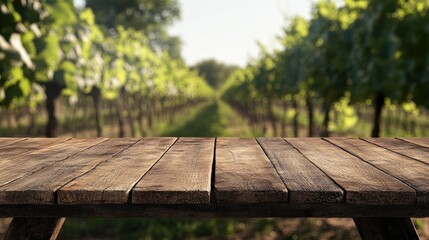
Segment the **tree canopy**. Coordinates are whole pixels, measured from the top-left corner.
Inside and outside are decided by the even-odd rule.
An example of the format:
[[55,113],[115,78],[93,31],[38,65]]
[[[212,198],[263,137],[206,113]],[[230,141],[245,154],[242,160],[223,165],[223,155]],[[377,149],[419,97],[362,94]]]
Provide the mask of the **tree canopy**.
[[144,32],[150,41],[153,49],[163,51],[169,51],[170,55],[176,59],[180,59],[180,51],[181,43],[179,38],[167,35],[167,27],[180,18],[180,5],[178,0],[86,0],[86,7],[92,9],[95,15],[96,23],[103,27],[109,32],[115,32],[118,26],[122,26],[125,28],[131,28],[135,30]]

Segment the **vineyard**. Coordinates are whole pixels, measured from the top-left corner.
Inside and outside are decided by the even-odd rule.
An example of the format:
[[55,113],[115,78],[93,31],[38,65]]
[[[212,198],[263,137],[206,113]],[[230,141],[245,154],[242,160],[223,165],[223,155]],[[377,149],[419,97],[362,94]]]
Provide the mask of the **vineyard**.
[[[372,108],[371,120],[372,124],[371,137],[379,137],[382,131],[382,122],[385,122],[387,134],[391,133],[392,128],[402,128],[410,135],[427,135],[427,125],[417,131],[416,122],[421,118],[427,118],[426,109],[429,105],[429,99],[426,95],[429,91],[429,66],[428,61],[429,41],[429,32],[426,25],[429,19],[429,10],[427,1],[390,1],[345,1],[344,5],[338,7],[332,1],[321,1],[314,6],[312,18],[308,20],[299,17],[290,20],[290,24],[286,27],[281,41],[284,47],[271,53],[261,46],[261,56],[249,62],[246,68],[238,71],[230,77],[223,89],[223,98],[254,125],[262,125],[264,129],[264,122],[270,122],[273,135],[285,135],[285,119],[289,116],[289,121],[293,127],[293,136],[298,136],[298,121],[300,113],[306,115],[307,132],[306,136],[328,136],[333,132],[349,129],[368,117],[367,108]],[[409,126],[402,127],[392,124],[401,117]],[[321,122],[317,120],[316,111],[322,116]],[[386,118],[381,115],[386,108]]]
[[[260,56],[249,60],[245,67],[229,66],[215,63],[211,60],[203,61],[200,68],[187,65],[180,52],[180,39],[167,33],[166,28],[180,17],[180,8],[177,0],[139,0],[125,7],[114,1],[86,0],[86,8],[76,9],[72,0],[1,0],[0,5],[0,136],[93,137],[202,136],[279,136],[286,137],[351,136],[358,137],[429,136],[429,1],[423,0],[345,0],[341,5],[334,1],[320,1],[313,6],[311,19],[296,17],[289,19],[283,31],[279,30],[280,47],[276,49],[260,45]],[[123,219],[114,223],[106,219],[84,220],[70,220],[60,237],[64,239],[105,238],[127,234],[126,239],[179,238],[223,239],[227,238],[294,239],[299,235],[306,239],[326,238],[353,239],[358,236],[353,223],[335,220],[219,219],[201,221],[192,219],[181,221],[174,219]],[[428,220],[417,220],[416,225],[422,237],[429,236]],[[211,68],[213,72],[206,74],[202,71]]]
[[[90,115],[96,121],[92,127],[96,129],[96,136],[103,136],[103,111],[107,110],[110,117],[116,116],[119,137],[125,137],[125,124],[130,128],[130,136],[144,136],[146,130],[151,128],[154,118],[173,115],[181,109],[213,96],[213,89],[194,71],[189,70],[181,59],[174,59],[165,51],[161,51],[155,46],[151,46],[149,38],[140,31],[119,26],[112,30],[114,34],[105,33],[95,22],[94,15],[89,8],[79,12],[73,8],[73,1],[57,1],[41,6],[39,1],[9,1],[3,3],[0,18],[7,23],[1,26],[1,65],[0,104],[7,109],[2,111],[2,120],[10,128],[11,117],[20,127],[22,120],[28,124],[27,135],[36,132],[34,127],[42,109],[45,108],[48,116],[46,124],[45,136],[52,137],[58,135],[58,120],[60,102],[63,108],[62,116],[70,122],[70,128],[80,115]],[[147,122],[147,128],[141,128],[143,121]]]
[[[10,0],[2,5],[1,17],[5,23],[1,28],[1,70],[0,90],[1,118],[0,125],[6,135],[45,135],[50,137],[58,135],[58,126],[62,124],[63,132],[78,136],[77,129],[96,129],[92,136],[136,136],[157,135],[152,124],[162,119],[171,121],[175,115],[194,105],[214,98],[218,95],[244,117],[255,135],[284,136],[327,136],[331,135],[390,136],[401,130],[401,135],[420,136],[428,134],[427,109],[429,103],[425,93],[429,91],[428,44],[429,32],[425,26],[429,15],[428,4],[424,1],[347,1],[338,7],[332,1],[321,1],[313,7],[312,19],[308,20],[298,17],[291,19],[281,38],[282,47],[273,51],[261,46],[261,54],[244,68],[238,69],[221,85],[218,93],[194,70],[190,70],[174,49],[174,45],[166,48],[153,32],[114,24],[102,25],[96,23],[96,16],[90,8],[77,10],[71,1],[48,1],[43,4],[36,0],[24,2]],[[117,132],[105,134],[104,121]],[[353,128],[368,128],[369,123],[372,130],[355,132]],[[47,114],[47,120],[41,120],[44,109]],[[40,123],[45,125],[43,134],[40,130]],[[359,126],[364,121],[366,126]]]

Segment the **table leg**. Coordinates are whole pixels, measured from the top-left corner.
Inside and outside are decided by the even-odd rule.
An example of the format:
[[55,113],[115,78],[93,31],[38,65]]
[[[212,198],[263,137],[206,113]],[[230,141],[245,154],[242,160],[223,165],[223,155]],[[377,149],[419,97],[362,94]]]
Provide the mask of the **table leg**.
[[42,218],[30,218],[18,217],[13,219],[9,227],[4,239],[7,240],[31,240],[29,239],[38,240],[54,240],[56,239],[65,220],[65,218],[50,218],[46,217]]
[[353,219],[362,239],[365,240],[385,240],[389,239],[406,240],[410,240],[419,239],[413,224],[410,218],[355,218]]

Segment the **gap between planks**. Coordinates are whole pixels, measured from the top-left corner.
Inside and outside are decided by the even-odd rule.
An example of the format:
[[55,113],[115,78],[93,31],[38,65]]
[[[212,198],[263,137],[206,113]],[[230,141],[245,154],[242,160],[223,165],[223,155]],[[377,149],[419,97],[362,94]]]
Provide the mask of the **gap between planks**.
[[[55,191],[56,187],[62,186],[69,177],[70,179],[70,173],[75,173],[80,171],[79,166],[73,165],[73,161],[78,161],[80,156],[81,165],[88,164],[95,160],[88,156],[84,160],[81,156],[95,148],[105,143],[107,139],[91,139],[87,140],[79,139],[74,139],[64,143],[55,145],[50,149],[46,148],[30,158],[25,159],[27,164],[17,166],[16,168],[1,177],[11,177],[15,179],[0,187],[0,203],[7,204],[51,204],[55,203]],[[103,155],[98,156],[103,158]]]
[[276,171],[271,162],[255,138],[218,138],[216,145],[216,176],[214,189],[216,196],[217,203],[257,203],[280,202],[288,202],[288,191],[284,183]]
[[300,152],[293,146],[281,138],[256,138],[259,144],[271,162],[286,186],[289,192],[289,202],[294,203],[321,203],[344,202],[344,192],[338,184],[337,184],[328,176],[310,161]]
[[210,202],[213,154],[213,152],[215,138],[179,138],[163,157],[145,175],[135,186],[132,190],[132,204],[209,204]]
[[420,137],[410,138],[406,138],[398,137],[395,139],[398,139],[402,141],[408,142],[419,146],[424,147],[429,149],[429,138]]
[[416,191],[416,200],[418,204],[424,204],[429,203],[429,166],[421,162],[394,152],[370,142],[355,138],[331,138],[323,140],[331,143],[356,157],[404,183],[412,188]]
[[372,204],[376,205],[395,204],[414,204],[416,200],[416,191],[395,178],[354,156],[340,148],[328,142],[321,139],[309,138],[302,138],[298,139],[288,138],[286,140],[297,148],[303,154],[329,176],[346,191],[346,203],[353,204]]
[[71,181],[57,191],[58,201],[59,204],[115,204],[128,203],[132,200],[130,192],[134,187],[144,176],[165,154],[177,140],[177,138],[144,138],[126,149],[96,166],[91,170]]

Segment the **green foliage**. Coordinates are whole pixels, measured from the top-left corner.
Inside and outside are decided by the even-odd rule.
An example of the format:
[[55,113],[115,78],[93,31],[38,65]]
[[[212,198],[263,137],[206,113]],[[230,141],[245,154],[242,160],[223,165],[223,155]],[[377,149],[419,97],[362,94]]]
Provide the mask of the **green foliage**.
[[180,17],[180,6],[177,0],[124,0],[120,1],[114,0],[86,0],[86,7],[91,8],[95,14],[97,23],[110,29],[114,29],[119,25],[128,27],[145,32],[149,32],[163,26],[170,24]]
[[[114,30],[106,33],[97,23],[100,19],[100,11],[111,11],[104,8],[97,8],[95,15],[90,8],[78,10],[73,6],[73,0],[56,1],[52,0],[42,1],[38,0],[18,1],[9,0],[1,3],[0,14],[2,21],[0,28],[0,105],[10,108],[25,108],[32,111],[46,100],[53,106],[61,94],[68,98],[71,105],[76,104],[79,99],[88,95],[106,100],[122,100],[131,96],[135,102],[160,101],[164,104],[178,105],[207,98],[213,94],[213,90],[196,72],[189,69],[180,59],[180,39],[166,35],[165,27],[179,16],[178,1],[140,1],[116,2],[110,5],[103,1],[98,2],[101,6],[118,7],[124,12],[118,14],[111,26]],[[143,18],[135,18],[135,25],[123,25],[123,20],[127,21],[130,8],[135,15],[144,14]],[[56,126],[55,108],[49,108],[48,113],[52,122],[48,122],[47,126]],[[155,48],[152,42],[155,37],[169,40]],[[55,135],[55,130],[50,130],[48,136]],[[88,1],[90,6],[97,1]],[[164,46],[173,46],[165,51]],[[139,22],[144,18],[144,26]]]
[[211,59],[212,60],[205,60],[198,63],[193,66],[192,68],[196,70],[201,77],[205,79],[208,83],[210,85],[215,88],[219,88],[238,67],[231,65],[224,64]]
[[154,51],[168,51],[171,56],[176,59],[180,59],[181,43],[180,38],[169,36],[167,32],[167,27],[180,18],[180,5],[178,0],[97,0],[86,0],[86,7],[92,9],[95,14],[96,22],[110,32],[114,32],[118,26],[129,28],[139,31],[144,32],[150,41],[150,45]]
[[11,107],[14,102],[20,102],[24,98],[28,97],[31,92],[31,84],[28,72],[34,70],[34,65],[33,58],[35,54],[35,46],[34,39],[40,35],[39,22],[46,16],[46,12],[40,2],[36,0],[21,1],[5,0],[0,3],[0,18],[2,23],[0,26],[0,106]]
[[[344,5],[336,6],[335,1],[325,0],[314,5],[312,17],[309,21],[301,18],[293,18],[285,30],[285,36],[281,39],[282,47],[273,54],[263,51],[259,58],[253,62],[243,71],[239,71],[230,78],[222,88],[223,98],[234,105],[247,106],[264,99],[271,101],[285,101],[299,97],[308,99],[317,98],[325,110],[325,124],[328,129],[331,110],[337,108],[339,102],[343,105],[345,96],[350,104],[371,101],[376,105],[375,112],[381,113],[386,98],[395,104],[414,102],[417,107],[429,107],[429,99],[426,95],[429,90],[429,29],[426,24],[429,20],[429,2],[424,0],[408,1],[398,0],[376,1],[361,0],[357,1],[346,0]],[[374,119],[374,126],[379,123]]]

